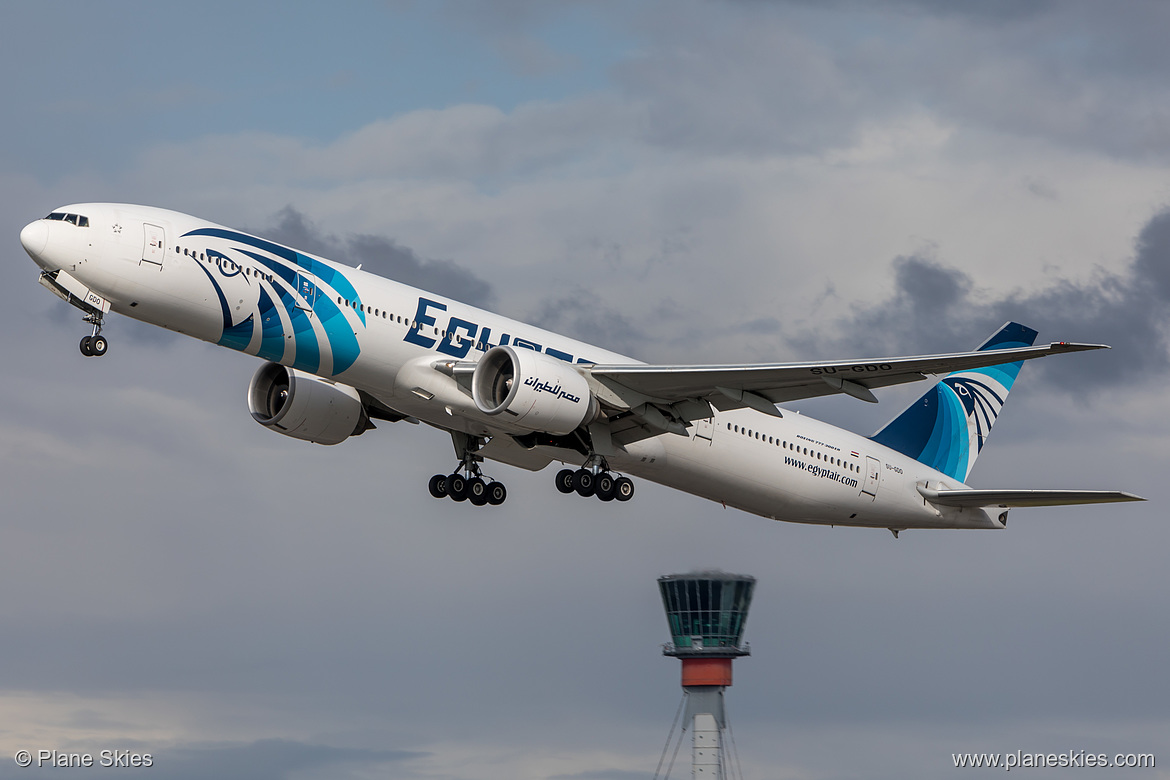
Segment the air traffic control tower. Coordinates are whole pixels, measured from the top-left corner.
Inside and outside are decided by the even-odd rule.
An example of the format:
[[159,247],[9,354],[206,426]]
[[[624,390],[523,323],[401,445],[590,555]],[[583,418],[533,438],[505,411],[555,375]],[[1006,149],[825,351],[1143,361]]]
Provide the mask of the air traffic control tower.
[[658,582],[673,642],[664,645],[663,654],[681,659],[685,707],[684,728],[692,731],[692,771],[695,778],[723,780],[725,767],[723,744],[727,726],[723,692],[732,682],[732,663],[735,658],[751,654],[749,646],[741,641],[755,584],[755,577],[712,571],[662,576]]

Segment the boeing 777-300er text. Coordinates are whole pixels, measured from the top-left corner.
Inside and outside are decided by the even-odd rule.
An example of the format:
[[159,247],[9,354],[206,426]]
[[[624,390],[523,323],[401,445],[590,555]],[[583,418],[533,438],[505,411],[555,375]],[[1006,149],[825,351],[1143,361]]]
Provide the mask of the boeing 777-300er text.
[[[264,361],[251,380],[247,398],[253,420],[286,436],[331,445],[374,428],[374,421],[421,421],[451,434],[459,464],[452,474],[432,477],[430,493],[480,505],[503,503],[507,490],[480,472],[485,459],[537,471],[556,461],[576,467],[559,470],[554,483],[561,492],[621,501],[631,499],[635,485],[623,472],[766,517],[792,522],[890,528],[1004,528],[1009,508],[1141,500],[1119,491],[971,489],[964,483],[1025,360],[1103,346],[1060,342],[1034,347],[1036,330],[1008,322],[975,351],[941,355],[777,364],[723,365],[650,365],[474,307],[181,213],[136,205],[90,203],[64,206],[21,230],[21,243],[41,270],[40,283],[83,312],[93,331],[80,341],[83,355],[105,355],[104,316],[111,311],[259,357]],[[870,438],[777,408],[780,403],[836,393],[874,403],[874,389],[944,375],[922,397]]]

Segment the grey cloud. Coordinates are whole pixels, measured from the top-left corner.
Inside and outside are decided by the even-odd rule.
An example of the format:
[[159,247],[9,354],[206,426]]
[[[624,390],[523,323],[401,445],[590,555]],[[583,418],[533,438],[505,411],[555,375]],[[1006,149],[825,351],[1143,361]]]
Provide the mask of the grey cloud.
[[[329,777],[363,776],[356,770],[360,767],[369,770],[388,763],[400,763],[427,754],[408,751],[340,748],[280,739],[265,739],[246,744],[230,745],[196,745],[152,753],[154,764],[149,770],[150,776],[167,780],[183,780],[213,777],[229,780],[236,778],[251,780],[286,780],[293,777],[303,777],[314,770],[326,770]],[[103,774],[110,777],[128,776],[139,777],[143,769],[111,774],[106,769]],[[355,770],[351,776],[345,769]]]
[[557,332],[608,349],[625,354],[639,352],[646,342],[644,332],[619,311],[607,305],[593,292],[579,288],[558,299],[546,301],[529,319],[536,326]]
[[600,770],[569,774],[560,774],[551,776],[548,780],[644,780],[654,777],[651,772],[646,772],[619,770]]
[[[856,118],[865,112],[858,103],[866,99],[841,69],[833,52],[819,43],[751,15],[732,17],[738,24],[725,17],[699,19],[686,15],[664,22],[658,36],[667,38],[653,55],[627,61],[615,68],[616,81],[635,99],[643,102],[645,113],[643,137],[652,144],[672,148],[697,149],[741,155],[763,152],[804,153],[847,143]],[[888,115],[892,107],[888,102],[882,113]]]
[[[972,3],[961,0],[888,0],[882,5],[889,9],[943,16],[951,16],[985,22],[1000,22],[1032,17],[1049,9],[1054,5],[1053,0],[988,0],[978,3]],[[815,8],[830,7],[837,11],[868,11],[874,4],[859,0],[782,0],[776,4]],[[756,5],[760,0],[742,0],[747,5]]]
[[867,129],[923,110],[967,139],[986,132],[1038,139],[1135,159],[1170,156],[1170,113],[1164,109],[1170,93],[1164,82],[1170,54],[1159,33],[1170,21],[1166,4],[1134,3],[1121,8],[1088,2],[970,4],[910,0],[879,5],[856,3],[739,3],[734,6],[680,5],[670,19],[647,15],[644,33],[656,43],[645,56],[625,61],[615,69],[615,81],[645,108],[644,138],[654,145],[738,156],[751,153],[816,154],[853,144]]
[[1053,201],[1059,200],[1060,194],[1051,183],[1043,179],[1034,177],[1025,177],[1022,182],[1025,189],[1032,194],[1041,199]]
[[1058,386],[1074,392],[1143,381],[1170,368],[1170,342],[1166,331],[1170,323],[1170,210],[1153,216],[1137,237],[1134,257],[1119,271],[1101,269],[1085,284],[1058,278],[1043,289],[1028,292],[1018,291],[992,301],[982,301],[970,276],[924,255],[900,257],[892,262],[896,290],[887,300],[862,308],[841,323],[841,335],[825,339],[816,332],[797,333],[789,341],[809,353],[854,354],[859,356],[950,351],[977,346],[977,341],[1007,320],[1016,320],[1040,330],[1039,341],[1060,340],[1110,344],[1114,349],[1077,358],[1039,361],[1036,371]]
[[483,307],[490,307],[496,298],[491,284],[453,261],[422,259],[412,250],[384,237],[362,233],[342,239],[321,232],[300,212],[289,205],[275,216],[274,225],[263,233],[266,237],[335,261],[351,265],[361,264],[369,270],[402,283],[438,293],[457,300]]

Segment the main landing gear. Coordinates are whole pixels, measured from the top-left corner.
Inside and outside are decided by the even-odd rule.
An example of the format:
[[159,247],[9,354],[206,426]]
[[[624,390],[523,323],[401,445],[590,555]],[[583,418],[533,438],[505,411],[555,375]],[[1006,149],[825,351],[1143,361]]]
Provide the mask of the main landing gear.
[[106,354],[108,347],[108,341],[100,334],[103,323],[102,315],[99,311],[97,314],[90,313],[83,317],[85,321],[92,324],[93,328],[92,335],[83,337],[79,345],[81,353],[87,357],[93,356],[100,357]]
[[476,506],[491,505],[500,505],[506,500],[507,494],[505,486],[497,481],[486,479],[481,475],[480,464],[484,459],[476,453],[483,443],[482,438],[456,432],[451,432],[456,451],[460,459],[460,466],[450,475],[437,474],[429,480],[428,487],[430,494],[436,498],[449,497],[458,502],[467,501]]
[[567,494],[574,492],[584,497],[595,496],[604,502],[615,500],[628,502],[634,495],[634,483],[626,476],[615,476],[610,470],[604,458],[594,455],[588,459],[583,467],[577,470],[565,469],[558,472],[555,478],[555,485],[560,492]]

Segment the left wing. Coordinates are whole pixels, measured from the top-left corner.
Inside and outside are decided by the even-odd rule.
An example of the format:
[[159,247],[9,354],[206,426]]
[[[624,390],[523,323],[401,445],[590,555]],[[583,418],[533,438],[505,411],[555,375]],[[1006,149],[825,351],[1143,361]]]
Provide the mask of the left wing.
[[981,490],[969,489],[947,490],[933,490],[918,485],[918,492],[927,500],[938,505],[956,507],[1034,507],[1140,501],[1147,500],[1125,491],[1068,490]]

